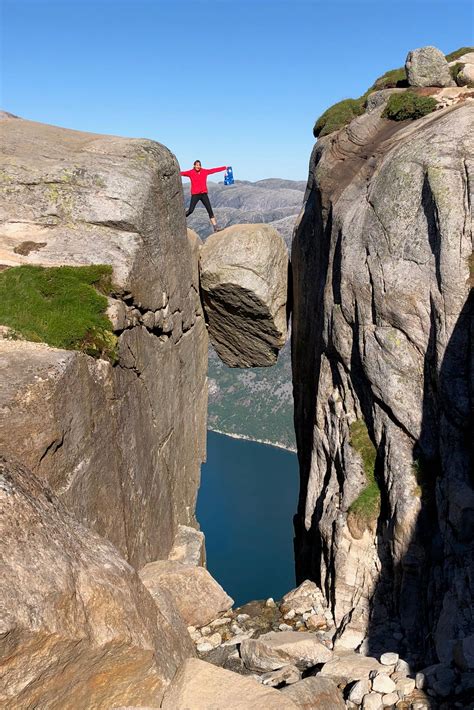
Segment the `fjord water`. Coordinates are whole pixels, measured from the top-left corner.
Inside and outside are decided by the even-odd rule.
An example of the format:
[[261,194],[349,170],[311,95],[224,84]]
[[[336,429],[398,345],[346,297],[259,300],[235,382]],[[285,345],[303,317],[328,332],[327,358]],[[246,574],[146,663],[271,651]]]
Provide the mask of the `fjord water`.
[[202,466],[201,483],[197,506],[197,518],[206,537],[207,565],[210,572],[239,606],[251,600],[272,597],[277,599],[295,586],[293,542],[293,516],[296,510],[298,490],[298,470],[296,454],[279,448],[248,440],[236,439],[210,431],[207,440],[207,463]]

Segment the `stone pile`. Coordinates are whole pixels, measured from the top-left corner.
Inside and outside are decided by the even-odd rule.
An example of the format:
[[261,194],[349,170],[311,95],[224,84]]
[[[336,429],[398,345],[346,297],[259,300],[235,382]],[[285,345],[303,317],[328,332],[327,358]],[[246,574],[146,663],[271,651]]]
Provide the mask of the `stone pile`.
[[[227,689],[228,699],[243,702],[234,707],[253,708],[261,700],[269,704],[262,707],[299,708],[309,710],[345,709],[382,710],[386,708],[402,708],[406,710],[429,710],[444,698],[443,693],[449,687],[454,690],[456,674],[442,669],[441,664],[417,673],[397,653],[387,652],[375,658],[338,646],[332,616],[317,585],[307,580],[287,594],[277,603],[272,599],[251,602],[236,610],[229,610],[203,626],[189,626],[188,630],[195,644],[199,660],[192,659],[187,662],[165,697],[164,708],[184,709],[189,698],[193,698],[193,710],[206,709],[205,702],[215,703],[216,709],[225,706],[224,695],[219,695],[217,688]],[[267,691],[273,688],[280,692],[279,700],[274,694],[262,695],[258,689],[263,686]]]

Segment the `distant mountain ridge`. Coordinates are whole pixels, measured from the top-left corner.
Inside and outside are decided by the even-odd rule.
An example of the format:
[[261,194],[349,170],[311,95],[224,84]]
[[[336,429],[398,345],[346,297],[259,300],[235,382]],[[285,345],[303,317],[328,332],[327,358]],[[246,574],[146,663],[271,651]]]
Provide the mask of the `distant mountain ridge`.
[[[208,418],[209,428],[232,435],[275,444],[292,450],[296,448],[293,424],[293,400],[291,378],[291,355],[289,341],[280,353],[278,364],[270,368],[250,368],[246,370],[232,369],[223,364],[211,347],[209,354],[209,405]],[[223,228],[240,223],[271,223],[282,236],[290,250],[294,225],[303,203],[306,181],[297,181],[275,178],[269,178],[255,182],[237,181],[231,186],[212,182],[208,183],[210,198],[219,226]],[[186,222],[204,240],[213,232],[206,211],[200,204]],[[189,204],[189,187],[186,180],[183,184],[186,205]]]
[[[295,181],[277,178],[269,178],[255,182],[243,181],[235,181],[234,185],[227,186],[222,183],[208,182],[208,190],[210,198],[219,226],[223,228],[240,223],[261,223],[274,224],[275,228],[281,233],[289,248],[293,227],[302,205],[306,181]],[[195,211],[188,219],[188,226],[196,231],[203,240],[212,232],[206,210],[199,204]],[[186,206],[189,206],[189,182],[185,181],[183,185]]]

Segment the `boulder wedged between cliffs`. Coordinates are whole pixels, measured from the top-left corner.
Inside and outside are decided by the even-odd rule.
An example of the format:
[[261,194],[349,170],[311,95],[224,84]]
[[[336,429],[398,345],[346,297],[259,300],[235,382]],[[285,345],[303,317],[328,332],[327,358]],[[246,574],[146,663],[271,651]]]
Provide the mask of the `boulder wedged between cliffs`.
[[231,367],[264,367],[273,365],[286,340],[287,325],[288,256],[284,240],[273,227],[263,224],[246,224],[229,227],[208,238],[200,249],[200,283],[204,309],[208,324],[210,339],[220,358]]

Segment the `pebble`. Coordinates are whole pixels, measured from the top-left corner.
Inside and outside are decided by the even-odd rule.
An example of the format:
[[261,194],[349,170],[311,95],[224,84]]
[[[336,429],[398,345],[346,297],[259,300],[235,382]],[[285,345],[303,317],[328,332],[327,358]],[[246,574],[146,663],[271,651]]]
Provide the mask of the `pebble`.
[[198,652],[203,653],[213,650],[214,646],[208,642],[204,641],[206,642],[198,643],[196,648]]
[[411,694],[415,689],[415,680],[411,678],[405,678],[401,678],[396,681],[396,687],[402,699],[407,696]]
[[383,710],[383,706],[382,697],[379,693],[373,692],[365,695],[362,702],[362,710]]
[[200,629],[200,631],[201,635],[206,636],[210,634],[211,632],[211,627],[209,626],[205,626]]
[[294,609],[291,609],[289,612],[284,615],[284,619],[287,620],[292,620],[296,615],[296,613]]
[[350,691],[349,696],[349,700],[359,706],[362,703],[363,697],[369,693],[371,689],[371,685],[369,679],[361,679],[354,684]]
[[395,667],[395,672],[408,676],[410,673],[410,666],[405,660],[401,659],[399,659]]
[[210,623],[210,627],[214,628],[229,624],[232,620],[228,617],[223,617],[225,618],[220,618],[216,619]]
[[265,605],[266,607],[270,607],[272,608],[276,607],[276,604],[273,598],[272,599],[271,597],[266,600]]
[[396,705],[399,699],[398,693],[394,692],[391,693],[383,695],[382,700],[384,707],[390,707]]
[[382,694],[389,694],[394,692],[397,687],[393,680],[387,675],[383,674],[378,674],[373,681],[372,687],[373,691],[378,692]]
[[238,614],[236,618],[238,623],[242,623],[247,620],[250,619],[250,615],[248,614]]
[[399,660],[399,654],[397,653],[392,652],[388,652],[383,654],[380,658],[380,662],[381,664],[386,666],[395,665]]
[[415,678],[415,682],[416,688],[421,690],[425,687],[426,679],[424,673],[420,672],[418,672]]
[[236,623],[232,623],[230,628],[233,634],[239,634],[243,633],[243,629],[237,624]]
[[278,626],[280,631],[292,631],[293,629],[294,628],[290,625],[283,623]]

